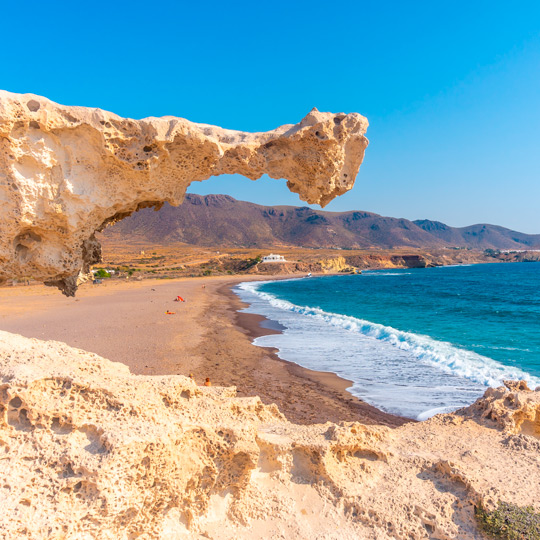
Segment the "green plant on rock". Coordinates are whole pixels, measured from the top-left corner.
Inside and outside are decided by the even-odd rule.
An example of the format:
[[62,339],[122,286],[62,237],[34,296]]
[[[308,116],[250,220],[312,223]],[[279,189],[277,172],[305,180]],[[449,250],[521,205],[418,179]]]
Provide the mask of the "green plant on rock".
[[487,511],[482,506],[476,507],[475,514],[480,526],[483,530],[494,538],[508,540],[540,540],[540,513],[535,512],[534,507],[521,507],[500,501],[498,507],[492,511]]

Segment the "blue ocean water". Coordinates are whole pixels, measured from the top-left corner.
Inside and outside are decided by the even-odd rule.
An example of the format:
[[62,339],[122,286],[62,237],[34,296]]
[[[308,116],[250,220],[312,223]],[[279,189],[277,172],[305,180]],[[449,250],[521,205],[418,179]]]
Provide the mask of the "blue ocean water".
[[418,269],[365,271],[360,275],[353,275],[242,283],[235,290],[250,306],[245,311],[262,314],[286,327],[283,333],[256,338],[255,345],[277,347],[280,357],[311,369],[333,372],[352,381],[351,392],[381,409],[413,418],[424,419],[437,413],[450,411],[471,403],[490,386],[498,386],[506,379],[525,379],[533,388],[540,385],[540,263],[503,263]]

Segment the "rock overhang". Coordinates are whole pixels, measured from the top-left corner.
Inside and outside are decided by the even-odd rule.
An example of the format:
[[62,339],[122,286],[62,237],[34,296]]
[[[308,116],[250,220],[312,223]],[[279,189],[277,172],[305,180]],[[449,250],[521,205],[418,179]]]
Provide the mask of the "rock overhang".
[[95,108],[63,106],[34,94],[17,94],[0,91],[0,201],[4,209],[0,221],[0,281],[11,278],[32,277],[59,288],[65,295],[73,295],[92,264],[101,261],[101,248],[94,233],[144,207],[181,204],[189,184],[223,174],[240,174],[254,180],[265,174],[276,179],[285,178],[289,189],[306,202],[324,205],[353,187],[368,141],[365,136],[368,120],[359,114],[327,113],[313,109],[299,124],[282,126],[268,132],[254,133],[230,130],[173,117],[129,119]]

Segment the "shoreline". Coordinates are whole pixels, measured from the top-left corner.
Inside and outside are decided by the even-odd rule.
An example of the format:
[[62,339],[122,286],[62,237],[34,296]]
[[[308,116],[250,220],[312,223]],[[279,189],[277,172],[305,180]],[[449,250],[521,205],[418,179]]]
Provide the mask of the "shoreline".
[[[236,325],[241,328],[250,341],[251,346],[265,351],[272,361],[282,365],[293,380],[297,379],[311,385],[321,397],[330,396],[339,404],[344,413],[344,417],[334,421],[359,421],[369,424],[381,424],[396,427],[415,420],[387,413],[371,405],[350,393],[348,389],[354,382],[344,378],[332,372],[311,370],[295,363],[281,358],[277,354],[277,349],[270,347],[260,347],[251,342],[256,338],[264,335],[279,334],[280,330],[261,326],[265,321],[274,322],[262,315],[249,313],[245,313],[238,311],[248,306],[232,289],[243,281],[238,281],[220,287],[217,292],[228,300],[230,304]],[[292,418],[284,410],[288,408],[283,404],[277,404],[290,421],[303,423],[303,415],[293,415],[297,418]],[[276,279],[260,280],[261,281],[275,281],[288,278],[280,277]]]
[[[355,397],[346,390],[352,383],[330,372],[316,372],[279,358],[272,349],[258,347],[252,343],[253,337],[280,331],[261,327],[262,316],[237,312],[245,306],[232,289],[238,283],[255,280],[260,281],[262,276],[248,276],[171,279],[105,283],[98,286],[88,284],[80,288],[76,298],[67,298],[52,289],[41,286],[30,286],[7,290],[0,298],[0,329],[38,339],[59,341],[127,365],[134,374],[150,375],[193,374],[200,385],[207,376],[215,386],[236,386],[239,396],[259,396],[265,404],[276,403],[281,411],[291,422],[301,424],[352,421],[396,427],[412,420],[383,412]],[[290,275],[271,276],[270,281],[295,277]],[[177,294],[187,299],[186,303],[172,302]],[[175,316],[165,315],[166,309],[176,312]]]

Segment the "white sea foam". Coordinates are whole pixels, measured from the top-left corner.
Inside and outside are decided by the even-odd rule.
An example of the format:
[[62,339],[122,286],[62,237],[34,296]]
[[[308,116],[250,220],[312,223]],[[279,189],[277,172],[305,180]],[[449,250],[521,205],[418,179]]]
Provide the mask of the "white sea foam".
[[362,274],[364,276],[395,276],[411,275],[411,272],[392,272],[370,271],[363,271]]
[[414,334],[353,317],[328,312],[309,306],[299,306],[259,290],[260,282],[247,282],[239,285],[236,292],[251,305],[246,311],[262,314],[288,328],[281,334],[260,337],[255,340],[256,345],[277,347],[281,357],[312,369],[334,372],[353,381],[352,393],[383,409],[419,419],[470,404],[485,391],[486,386],[500,386],[505,379],[525,379],[532,387],[540,385],[540,379],[517,368],[506,366],[489,358],[422,335]]
[[473,264],[455,264],[451,265],[446,265],[433,267],[436,268],[444,269],[448,268],[465,267],[476,266]]

